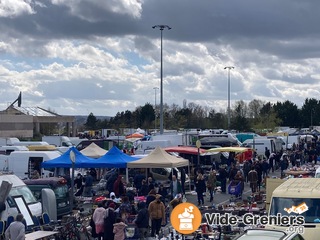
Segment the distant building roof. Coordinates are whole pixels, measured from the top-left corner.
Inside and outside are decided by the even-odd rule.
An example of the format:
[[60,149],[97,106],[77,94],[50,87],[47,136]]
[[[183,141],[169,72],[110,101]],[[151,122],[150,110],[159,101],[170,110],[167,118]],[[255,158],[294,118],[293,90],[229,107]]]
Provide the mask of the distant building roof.
[[61,116],[57,114],[39,107],[24,107],[12,106],[9,108],[11,108],[22,113],[22,114],[34,116],[41,116],[52,117]]

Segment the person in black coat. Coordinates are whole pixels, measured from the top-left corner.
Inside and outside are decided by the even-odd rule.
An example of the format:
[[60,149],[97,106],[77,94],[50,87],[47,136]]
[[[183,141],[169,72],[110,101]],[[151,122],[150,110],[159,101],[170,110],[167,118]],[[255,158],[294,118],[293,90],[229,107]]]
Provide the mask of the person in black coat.
[[136,218],[135,223],[139,231],[139,235],[140,239],[146,239],[149,235],[149,213],[145,203],[143,202],[139,202],[138,205],[138,213]]
[[221,183],[221,191],[222,193],[226,193],[226,186],[228,174],[225,168],[226,167],[220,167],[219,172],[218,170],[219,174],[219,180]]
[[142,184],[142,180],[146,179],[145,178],[145,176],[139,172],[137,172],[134,177],[134,184],[137,190],[140,191]]
[[186,173],[184,168],[182,168],[181,167],[180,172],[181,178],[180,176],[181,188],[182,192],[185,196],[185,187],[186,177]]
[[197,196],[198,200],[198,204],[199,206],[204,204],[204,200],[203,193],[206,192],[206,186],[204,176],[200,173],[199,173],[196,179],[195,185],[196,187]]
[[148,208],[150,203],[156,199],[156,193],[155,189],[152,189],[148,194],[146,198],[146,208]]
[[112,201],[111,203],[109,203],[108,207],[106,210],[106,215],[104,219],[104,235],[103,240],[114,240],[113,225],[115,222],[116,224],[116,218],[117,218],[116,214],[114,210],[115,210],[115,205]]
[[113,186],[114,188],[114,184],[118,177],[118,173],[114,173],[107,179],[106,188],[110,193],[114,191]]
[[163,184],[160,184],[159,188],[158,193],[159,194],[162,196],[161,199],[164,204],[166,203],[166,199],[168,196],[168,192],[166,188],[164,188]]
[[142,183],[139,193],[139,196],[147,196],[150,191],[149,190],[147,183],[145,179],[144,180],[143,178]]

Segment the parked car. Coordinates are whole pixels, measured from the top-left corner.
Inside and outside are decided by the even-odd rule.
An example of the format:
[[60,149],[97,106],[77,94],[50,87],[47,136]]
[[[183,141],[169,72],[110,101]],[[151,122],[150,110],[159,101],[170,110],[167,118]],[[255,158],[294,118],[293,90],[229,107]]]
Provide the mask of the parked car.
[[304,240],[304,238],[299,234],[295,232],[290,232],[274,230],[264,229],[247,229],[244,233],[234,239],[235,240],[255,240],[261,238],[259,239],[278,240]]
[[56,196],[57,206],[57,217],[61,217],[65,215],[70,214],[71,210],[69,192],[67,183],[66,179],[62,178],[54,177],[50,177],[46,178],[34,179],[24,180],[24,182],[28,187],[34,195],[39,202],[41,202],[41,192],[43,188],[48,188],[53,190]]

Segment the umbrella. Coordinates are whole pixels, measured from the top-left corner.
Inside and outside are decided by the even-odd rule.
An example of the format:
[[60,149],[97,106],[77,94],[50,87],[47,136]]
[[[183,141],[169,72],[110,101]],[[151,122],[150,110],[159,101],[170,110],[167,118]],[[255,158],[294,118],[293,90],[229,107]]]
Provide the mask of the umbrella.
[[241,147],[220,147],[218,148],[212,148],[205,151],[208,152],[246,152],[244,151],[252,150],[251,148]]

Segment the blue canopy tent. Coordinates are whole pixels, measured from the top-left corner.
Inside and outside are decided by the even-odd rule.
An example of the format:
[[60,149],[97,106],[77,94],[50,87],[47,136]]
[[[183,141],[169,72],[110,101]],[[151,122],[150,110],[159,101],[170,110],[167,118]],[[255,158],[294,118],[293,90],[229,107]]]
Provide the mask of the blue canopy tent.
[[133,157],[128,155],[124,153],[115,146],[114,146],[103,156],[95,160],[96,167],[113,168],[126,168],[126,180],[128,183],[128,175],[129,177],[128,171],[127,164],[134,161],[138,160],[142,157]]
[[132,157],[124,153],[115,146],[114,146],[103,156],[99,158],[94,161],[95,167],[100,168],[98,167],[109,168],[127,168],[127,164],[130,162],[138,160],[140,158]]
[[96,160],[85,156],[74,147],[71,147],[69,150],[59,157],[56,158],[42,163],[42,168],[71,168],[72,166],[72,162],[70,156],[71,151],[73,151],[75,155],[75,160],[74,167],[77,168],[90,168],[95,167],[94,163]]

